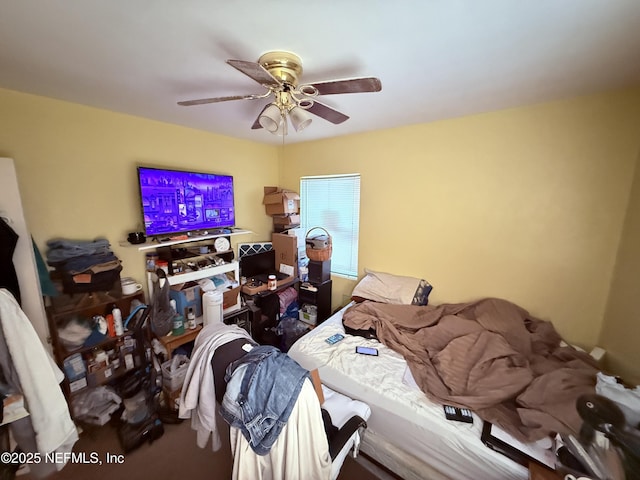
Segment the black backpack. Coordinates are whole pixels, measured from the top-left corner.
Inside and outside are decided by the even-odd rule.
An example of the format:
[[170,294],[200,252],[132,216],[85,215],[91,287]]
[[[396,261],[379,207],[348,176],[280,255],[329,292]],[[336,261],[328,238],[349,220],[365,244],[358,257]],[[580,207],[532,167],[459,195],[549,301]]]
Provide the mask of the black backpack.
[[[158,338],[166,335],[173,329],[173,321],[175,314],[170,302],[170,286],[169,282],[166,278],[166,273],[161,268],[156,271],[158,279],[157,283],[154,283],[154,287],[150,310],[150,325],[153,332]],[[160,279],[165,279],[164,285],[160,288]]]

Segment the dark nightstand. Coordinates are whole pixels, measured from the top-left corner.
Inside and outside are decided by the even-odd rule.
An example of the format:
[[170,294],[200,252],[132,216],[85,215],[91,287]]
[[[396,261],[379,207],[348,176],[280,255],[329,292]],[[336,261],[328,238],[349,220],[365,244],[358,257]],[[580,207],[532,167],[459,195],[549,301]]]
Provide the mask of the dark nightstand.
[[298,295],[298,303],[300,307],[305,304],[315,305],[317,308],[317,323],[319,324],[328,318],[331,314],[331,301],[332,279],[319,284],[308,284],[304,283],[300,285]]

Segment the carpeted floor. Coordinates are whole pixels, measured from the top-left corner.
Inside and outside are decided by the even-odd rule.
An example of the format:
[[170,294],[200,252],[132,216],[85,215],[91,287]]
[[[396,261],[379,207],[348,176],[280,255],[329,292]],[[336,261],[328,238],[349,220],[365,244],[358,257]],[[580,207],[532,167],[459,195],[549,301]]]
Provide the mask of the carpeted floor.
[[[167,479],[212,480],[231,479],[232,465],[231,452],[227,435],[222,435],[224,448],[214,453],[209,446],[203,450],[196,446],[196,435],[190,426],[190,420],[181,423],[164,425],[165,434],[151,444],[146,443],[128,454],[124,454],[117,437],[115,428],[108,424],[103,427],[91,427],[84,431],[74,448],[74,452],[85,452],[86,459],[96,458],[100,460],[101,464],[68,463],[62,470],[48,478],[52,480],[111,480],[135,478],[163,480]],[[359,463],[349,457],[345,460],[338,479],[378,480],[379,477],[370,472]],[[16,478],[25,480],[37,480],[34,475],[27,473]],[[222,424],[220,428],[229,428]]]

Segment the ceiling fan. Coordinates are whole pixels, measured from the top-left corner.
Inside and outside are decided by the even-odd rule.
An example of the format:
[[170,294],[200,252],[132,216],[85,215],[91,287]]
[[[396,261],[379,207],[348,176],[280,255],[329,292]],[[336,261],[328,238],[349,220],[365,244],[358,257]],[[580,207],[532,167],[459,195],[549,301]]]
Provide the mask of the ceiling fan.
[[177,103],[182,106],[191,106],[235,100],[253,100],[267,98],[273,96],[273,101],[265,106],[256,119],[251,128],[256,129],[264,128],[274,134],[282,136],[287,134],[287,118],[289,118],[295,130],[300,131],[308,126],[312,120],[310,113],[320,117],[334,124],[339,124],[347,120],[348,116],[318,101],[317,96],[350,93],[379,92],[382,84],[378,78],[368,77],[327,81],[310,84],[301,83],[302,65],[301,59],[293,53],[282,51],[271,51],[262,55],[257,62],[229,59],[227,63],[266,88],[266,92],[259,94],[238,95],[183,101]]

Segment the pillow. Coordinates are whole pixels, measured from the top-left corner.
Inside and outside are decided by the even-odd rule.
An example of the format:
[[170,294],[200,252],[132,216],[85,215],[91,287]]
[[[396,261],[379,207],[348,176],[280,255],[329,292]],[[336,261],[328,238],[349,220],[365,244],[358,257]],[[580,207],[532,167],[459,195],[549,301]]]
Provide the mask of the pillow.
[[383,303],[398,304],[427,305],[428,301],[428,297],[433,287],[425,280],[407,276],[402,276],[380,272],[370,271],[365,269],[366,274],[364,278],[357,284],[352,293],[352,299],[355,301],[370,300]]

